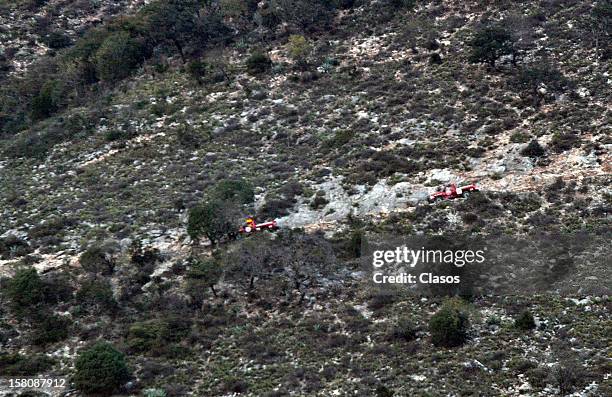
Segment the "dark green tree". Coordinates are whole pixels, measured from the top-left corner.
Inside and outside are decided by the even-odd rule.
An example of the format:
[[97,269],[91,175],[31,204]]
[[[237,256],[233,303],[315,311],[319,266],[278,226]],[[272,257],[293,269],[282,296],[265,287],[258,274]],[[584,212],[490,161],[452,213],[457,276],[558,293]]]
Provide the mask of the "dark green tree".
[[198,30],[198,19],[200,8],[199,2],[195,0],[158,0],[146,6],[144,13],[148,26],[149,35],[158,43],[168,42],[173,44],[179,53],[184,64],[186,63],[185,46],[196,37]]
[[240,204],[251,204],[254,200],[254,191],[252,185],[247,181],[243,179],[228,179],[220,182],[216,185],[212,193],[212,197],[216,198],[223,201],[231,201]]
[[16,273],[7,283],[6,290],[6,294],[14,307],[21,310],[42,304],[45,298],[44,289],[44,284],[37,272],[33,267],[28,269],[19,269]]
[[49,117],[59,109],[61,97],[63,93],[62,84],[56,80],[52,80],[45,83],[41,88],[37,95],[32,99],[31,106],[31,115],[32,119],[37,120],[43,119]]
[[511,33],[503,27],[495,25],[490,25],[482,27],[476,31],[469,43],[471,48],[470,61],[474,63],[485,63],[493,67],[498,59],[505,55],[509,55],[513,53],[513,38]]
[[140,42],[135,39],[126,31],[120,31],[111,34],[104,40],[96,52],[94,58],[96,74],[99,79],[107,81],[118,81],[130,75],[145,59],[145,52]]
[[221,265],[219,261],[213,259],[193,258],[191,261],[190,268],[187,274],[188,281],[191,288],[195,288],[204,289],[209,288],[215,297],[217,296],[214,286],[218,283],[223,273]]
[[78,389],[86,393],[109,395],[125,382],[129,379],[129,372],[124,355],[107,342],[99,342],[90,348],[80,353],[76,360],[75,367],[76,372],[73,380]]
[[515,320],[514,324],[517,329],[528,331],[534,329],[536,326],[535,320],[532,314],[527,310],[522,311]]
[[210,199],[204,203],[196,206],[189,211],[187,231],[192,240],[197,241],[202,237],[207,237],[213,246],[222,238],[234,233],[236,228],[235,221],[237,218],[237,211],[233,203],[227,202],[217,199]]

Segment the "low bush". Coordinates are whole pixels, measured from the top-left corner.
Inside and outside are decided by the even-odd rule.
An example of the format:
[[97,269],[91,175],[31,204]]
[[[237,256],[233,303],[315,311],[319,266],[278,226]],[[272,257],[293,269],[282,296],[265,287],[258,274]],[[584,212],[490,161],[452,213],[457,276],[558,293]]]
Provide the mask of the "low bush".
[[96,52],[94,58],[94,63],[97,77],[106,81],[118,81],[128,76],[142,63],[145,58],[144,49],[139,42],[132,38],[128,32],[120,31],[109,35],[102,43]]
[[396,8],[413,9],[416,5],[417,0],[388,0],[388,3],[392,6]]
[[410,319],[406,318],[400,318],[397,323],[392,326],[389,336],[393,339],[401,340],[406,341],[411,341],[416,339],[418,329]]
[[68,337],[69,329],[71,322],[68,318],[46,313],[44,314],[38,314],[33,321],[33,329],[30,338],[32,344],[40,346],[44,346],[58,342]]
[[325,192],[323,191],[318,191],[314,196],[311,201],[309,205],[309,207],[313,210],[317,210],[321,209],[326,206],[329,202],[330,201],[325,198]]
[[100,247],[98,246],[91,246],[80,256],[79,261],[84,270],[90,273],[107,275],[112,273],[114,269],[114,262],[111,256]]
[[197,259],[192,261],[189,271],[187,273],[187,277],[191,284],[190,289],[197,288],[201,290],[203,289],[210,288],[214,296],[218,296],[214,287],[221,277],[223,273],[221,265],[218,261],[212,260],[203,260]]
[[491,25],[482,27],[475,32],[469,43],[471,48],[470,61],[476,63],[486,63],[491,67],[495,66],[496,61],[502,57],[513,53],[513,38],[510,32],[504,27],[500,25]]
[[253,186],[247,181],[243,179],[237,179],[231,180],[227,179],[220,182],[216,185],[211,193],[211,197],[225,201],[232,201],[241,204],[251,204],[254,200],[254,193]]
[[29,245],[26,241],[17,237],[13,235],[10,235],[4,238],[0,238],[0,259],[10,259],[26,255],[31,252]]
[[579,147],[581,144],[581,140],[576,134],[571,132],[565,133],[557,133],[553,134],[551,141],[550,146],[556,153],[560,153],[571,149],[575,147]]
[[559,389],[559,395],[569,395],[578,386],[584,383],[585,377],[585,372],[580,363],[577,362],[570,358],[564,358],[554,367],[552,369],[549,376],[549,381]]
[[31,228],[28,232],[28,237],[31,239],[39,239],[44,237],[53,236],[60,236],[64,229],[69,226],[74,225],[74,221],[70,219],[66,218],[57,217],[43,222]]
[[63,91],[61,83],[55,80],[50,80],[43,85],[37,95],[32,99],[31,106],[31,115],[33,120],[40,120],[48,117],[57,111],[60,107],[60,102],[62,97]]
[[105,133],[105,139],[110,142],[130,139],[136,136],[136,134],[134,131],[128,130],[117,129],[113,129],[108,131]]
[[129,251],[130,262],[139,266],[144,266],[148,264],[153,264],[157,262],[162,260],[161,254],[158,249],[151,247],[143,246],[139,240],[135,240],[130,246]]
[[48,370],[53,366],[54,362],[53,360],[43,355],[30,355],[26,356],[19,354],[0,353],[0,373],[5,376],[32,376]]
[[525,310],[518,315],[514,322],[514,326],[518,329],[527,331],[535,328],[536,326],[535,320],[532,314],[527,310]]
[[64,48],[70,46],[72,42],[69,36],[63,33],[55,31],[50,33],[44,37],[43,42],[52,49],[59,49]]
[[523,132],[514,132],[510,137],[510,142],[515,143],[525,143],[529,141],[529,135]]
[[346,244],[346,250],[351,258],[361,258],[362,243],[364,238],[364,234],[363,230],[359,229],[357,230],[353,230],[350,234]]
[[294,61],[297,65],[304,66],[306,65],[308,57],[312,49],[312,47],[308,41],[304,36],[300,35],[290,35],[288,43],[288,51],[289,55]]
[[539,143],[536,139],[534,139],[524,148],[521,150],[521,154],[524,156],[535,158],[543,156],[545,154],[545,150]]
[[80,353],[75,362],[75,374],[73,380],[77,388],[86,393],[109,395],[129,379],[129,372],[124,355],[107,342],[99,342],[98,343]]
[[331,149],[338,149],[343,147],[351,141],[355,135],[355,131],[348,129],[344,129],[346,130],[341,130],[335,133],[333,137],[329,139],[324,142],[324,146]]
[[94,312],[106,311],[111,310],[117,307],[117,303],[113,295],[113,291],[109,282],[100,280],[90,280],[84,282],[76,295],[77,303],[88,309],[90,309]]
[[450,347],[454,347],[463,344],[466,340],[469,327],[469,317],[460,299],[452,299],[445,302],[439,311],[432,316],[429,323],[429,330],[431,334],[433,344],[437,346]]
[[188,319],[176,317],[165,319],[157,319],[134,323],[129,328],[126,341],[130,350],[134,352],[148,352],[155,355],[160,355],[165,353],[171,351],[172,345],[188,335],[191,323]]
[[192,78],[196,80],[198,84],[203,84],[205,78],[211,71],[211,65],[201,59],[197,59],[192,61],[188,62],[185,68],[186,71]]
[[32,308],[41,304],[45,301],[44,284],[37,272],[34,268],[18,270],[14,276],[8,280],[4,293],[7,296],[14,308],[20,311],[30,310]]
[[253,75],[257,75],[262,74],[270,70],[272,66],[272,62],[268,56],[262,52],[256,51],[250,55],[246,62],[246,67],[249,74]]

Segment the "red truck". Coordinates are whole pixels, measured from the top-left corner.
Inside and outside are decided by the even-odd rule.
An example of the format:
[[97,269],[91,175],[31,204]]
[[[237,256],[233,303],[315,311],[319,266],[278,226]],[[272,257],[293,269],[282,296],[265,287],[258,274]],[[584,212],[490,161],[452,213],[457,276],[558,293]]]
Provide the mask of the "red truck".
[[278,229],[278,226],[275,220],[257,224],[253,218],[247,218],[246,224],[240,227],[239,233],[244,234],[248,234],[263,230],[274,231]]
[[480,191],[476,184],[471,184],[459,187],[458,188],[455,184],[451,184],[450,187],[444,190],[436,192],[429,196],[429,202],[436,202],[442,200],[454,199],[461,197],[466,198],[473,192]]

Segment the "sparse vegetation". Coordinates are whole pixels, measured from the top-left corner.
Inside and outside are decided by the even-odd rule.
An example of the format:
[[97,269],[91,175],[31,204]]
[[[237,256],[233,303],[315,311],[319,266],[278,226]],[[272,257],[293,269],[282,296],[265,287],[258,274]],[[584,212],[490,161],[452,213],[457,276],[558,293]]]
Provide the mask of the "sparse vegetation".
[[[611,196],[608,192],[609,47],[606,21],[608,0],[536,2],[294,0],[0,1],[0,375],[69,377],[82,395],[204,396],[427,395],[609,394],[607,333],[610,302],[607,250]],[[461,284],[421,285],[372,285],[370,252],[381,244],[457,234],[444,243],[463,250],[462,235],[489,244],[484,264],[426,267],[429,273],[461,275]],[[459,185],[475,182],[482,190],[464,198],[428,204],[428,195],[455,182]],[[276,220],[279,230],[237,234],[247,215],[259,223]],[[94,355],[92,343],[109,342]]]

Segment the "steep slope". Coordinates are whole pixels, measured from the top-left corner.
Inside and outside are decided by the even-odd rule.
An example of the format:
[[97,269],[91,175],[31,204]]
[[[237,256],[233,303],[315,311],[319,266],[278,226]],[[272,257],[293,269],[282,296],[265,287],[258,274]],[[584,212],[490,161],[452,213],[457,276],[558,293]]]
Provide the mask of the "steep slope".
[[[468,344],[453,350],[433,347],[427,322],[443,303],[439,298],[392,297],[372,291],[356,260],[344,251],[356,231],[436,234],[445,230],[477,235],[526,235],[535,231],[585,232],[605,236],[610,233],[611,175],[611,66],[590,39],[586,24],[595,2],[567,1],[422,1],[414,9],[390,7],[387,1],[363,1],[335,12],[332,29],[307,33],[280,26],[270,40],[234,39],[218,54],[229,78],[208,75],[200,82],[178,56],[152,56],[130,76],[110,85],[102,81],[89,96],[0,139],[0,237],[7,248],[0,259],[0,276],[12,277],[20,266],[29,265],[48,277],[62,275],[82,299],[57,302],[52,311],[75,321],[66,338],[36,348],[30,339],[36,321],[19,319],[12,307],[0,310],[0,342],[12,352],[40,351],[58,360],[52,369],[63,376],[74,373],[74,359],[84,344],[97,339],[110,340],[127,353],[135,377],[122,390],[129,395],[151,387],[162,388],[170,395],[391,395],[401,396],[496,395],[554,395],[563,392],[565,376],[576,395],[603,396],[610,390],[608,329],[610,302],[604,263],[593,262],[593,268],[604,269],[576,295],[557,294],[523,297],[480,296],[467,305],[472,323]],[[220,282],[218,294],[190,290],[192,242],[186,233],[187,210],[200,203],[219,181],[243,178],[255,187],[255,202],[243,211],[278,220],[282,229],[322,230],[341,250],[332,273],[319,278],[299,304],[287,281],[271,276],[254,292],[238,288],[230,276]],[[97,17],[133,13],[143,2],[99,2],[97,7],[83,10],[72,2],[51,1],[41,9],[30,12],[0,2],[4,30],[1,50],[36,41],[10,59],[9,79],[18,79],[46,49],[28,21],[54,10],[75,9],[75,18],[52,19],[53,31],[62,26],[73,39]],[[504,56],[493,66],[471,62],[471,41],[475,33],[490,21],[503,21],[521,45],[520,59]],[[114,273],[93,277],[106,287],[93,291],[115,303],[107,306],[82,292],[91,278],[83,268],[81,255],[90,247],[108,247],[116,266]],[[450,182],[477,182],[483,193],[469,199],[428,205],[427,195]],[[537,328],[526,333],[516,329],[513,321],[523,309],[535,313]],[[262,73],[254,73],[248,61],[263,48],[273,62]],[[310,47],[303,59],[290,55],[297,51],[285,33],[301,33]],[[135,261],[131,245],[135,240],[155,254],[149,263]],[[219,49],[196,48],[190,57],[207,59]],[[411,322],[408,338],[402,335],[405,320]],[[163,334],[167,328],[178,330],[176,339]]]

